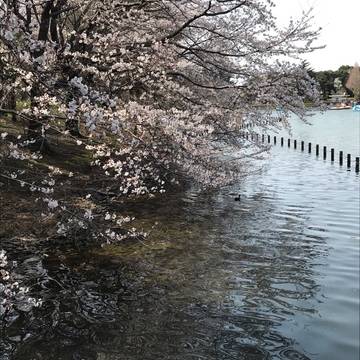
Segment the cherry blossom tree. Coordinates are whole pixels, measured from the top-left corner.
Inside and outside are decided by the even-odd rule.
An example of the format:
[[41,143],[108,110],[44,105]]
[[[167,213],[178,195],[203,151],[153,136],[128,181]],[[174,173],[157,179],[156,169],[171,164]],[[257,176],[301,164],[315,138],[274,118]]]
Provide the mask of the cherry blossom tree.
[[[319,95],[315,83],[299,63],[300,56],[318,48],[314,45],[319,29],[313,29],[311,12],[304,13],[298,21],[290,21],[286,28],[279,28],[272,13],[273,2],[265,0],[5,0],[0,0],[0,61],[3,81],[0,86],[2,112],[16,113],[18,120],[26,124],[27,134],[14,139],[2,133],[2,159],[26,160],[42,157],[41,152],[51,149],[48,132],[57,133],[58,138],[71,141],[92,154],[92,163],[114,179],[117,192],[124,195],[147,195],[165,191],[168,185],[188,178],[205,186],[219,186],[233,181],[244,172],[241,160],[244,148],[258,154],[259,144],[240,138],[244,126],[270,127],[279,125],[274,109],[280,107],[285,115],[291,112],[303,117],[306,111],[303,99],[310,99],[316,104]],[[49,168],[48,177],[40,182],[25,180],[21,172],[3,166],[1,175],[41,194],[50,211],[63,213],[69,210],[64,199],[55,199],[53,195],[61,169]],[[89,209],[57,224],[59,233],[66,233],[73,224],[86,228],[94,217],[93,210]],[[8,95],[14,93],[26,100],[27,106],[20,111],[4,108]],[[125,237],[107,226],[97,236],[108,241]],[[128,218],[106,213],[102,220],[123,224]]]

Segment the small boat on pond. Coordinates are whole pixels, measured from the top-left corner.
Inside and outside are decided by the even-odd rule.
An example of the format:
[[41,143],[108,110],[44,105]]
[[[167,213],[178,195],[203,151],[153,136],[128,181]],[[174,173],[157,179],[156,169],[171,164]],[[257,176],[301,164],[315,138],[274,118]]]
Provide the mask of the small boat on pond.
[[335,106],[331,106],[327,109],[332,110],[337,110],[352,109],[352,106],[351,105],[343,104],[338,104]]

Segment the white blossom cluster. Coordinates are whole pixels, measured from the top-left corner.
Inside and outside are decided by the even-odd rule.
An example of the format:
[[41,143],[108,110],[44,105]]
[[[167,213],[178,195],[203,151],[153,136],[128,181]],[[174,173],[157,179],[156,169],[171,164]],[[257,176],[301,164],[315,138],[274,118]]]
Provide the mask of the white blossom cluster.
[[29,296],[29,288],[23,285],[16,280],[16,275],[15,271],[18,264],[14,261],[10,263],[4,250],[0,250],[0,319],[5,316],[10,311],[14,308],[27,311],[34,307],[38,307],[42,305],[42,301],[33,297]]
[[[60,169],[50,168],[46,178],[45,178],[40,181],[24,180],[26,176],[26,170],[22,169],[16,169],[12,171],[5,171],[6,167],[3,166],[4,169],[1,175],[3,178],[7,178],[17,182],[22,187],[27,187],[30,192],[35,192],[41,195],[42,199],[47,205],[48,209],[51,211],[55,209],[59,206],[58,200],[50,198],[49,195],[53,194],[56,183],[54,176],[62,173]],[[25,147],[33,141],[24,140],[26,141],[21,141],[21,136],[18,137],[19,142],[15,144],[11,141],[7,142],[6,151],[0,152],[0,163],[5,160],[13,159],[25,161],[28,160],[42,160],[42,155],[38,152],[31,152]],[[0,133],[0,145],[5,143],[8,133]]]

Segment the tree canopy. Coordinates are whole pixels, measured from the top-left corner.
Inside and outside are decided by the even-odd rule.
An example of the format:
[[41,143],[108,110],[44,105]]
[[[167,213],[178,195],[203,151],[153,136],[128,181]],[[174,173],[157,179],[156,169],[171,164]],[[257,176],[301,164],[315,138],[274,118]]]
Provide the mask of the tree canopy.
[[[323,99],[328,99],[329,95],[336,93],[339,90],[335,87],[338,82],[344,92],[351,96],[355,95],[354,89],[357,87],[353,84],[356,84],[357,80],[355,80],[358,72],[356,69],[356,64],[354,67],[347,65],[342,65],[336,70],[331,70],[315,71],[308,68],[308,72],[311,77],[315,79],[318,83],[319,89],[322,95]],[[354,80],[350,81],[351,76]]]

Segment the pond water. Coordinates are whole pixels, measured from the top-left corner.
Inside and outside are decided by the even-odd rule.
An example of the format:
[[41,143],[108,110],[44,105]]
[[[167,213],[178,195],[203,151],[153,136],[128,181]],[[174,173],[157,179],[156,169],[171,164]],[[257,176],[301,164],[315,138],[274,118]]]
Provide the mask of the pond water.
[[[47,249],[48,256],[43,256],[44,249],[34,254],[31,248],[22,248],[22,255],[26,260],[22,267],[23,276],[36,279],[33,284],[44,299],[44,306],[36,311],[30,321],[19,315],[0,339],[0,359],[108,360],[163,359],[255,360],[268,359],[358,360],[359,351],[359,175],[297,150],[274,147],[261,172],[253,175],[237,185],[209,193],[193,190],[126,207],[127,211],[138,218],[137,224],[147,229],[157,223],[148,239],[143,242],[129,242],[99,250]],[[10,255],[18,250],[8,245]],[[238,193],[241,201],[233,201]]]
[[[314,147],[318,143],[321,147],[326,145],[328,149],[334,148],[336,152],[342,150],[344,154],[348,153],[355,157],[360,155],[360,112],[356,112],[350,109],[345,110],[339,110],[327,111],[322,113],[318,112],[314,112],[313,115],[307,118],[308,124],[306,124],[294,116],[290,120],[292,131],[291,137],[300,141],[312,142]],[[279,136],[289,137],[289,134],[285,131],[280,131]]]

